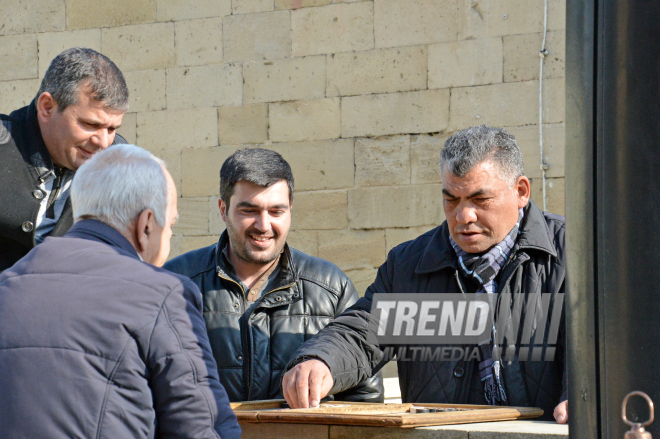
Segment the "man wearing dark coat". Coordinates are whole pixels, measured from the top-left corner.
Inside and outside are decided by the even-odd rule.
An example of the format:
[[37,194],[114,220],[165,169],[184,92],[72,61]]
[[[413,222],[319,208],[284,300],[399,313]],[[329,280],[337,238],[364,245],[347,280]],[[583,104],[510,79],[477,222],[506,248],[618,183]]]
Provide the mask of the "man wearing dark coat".
[[116,134],[128,105],[128,90],[122,73],[112,61],[103,55],[90,49],[72,48],[61,53],[54,59],[46,72],[36,97],[30,104],[7,115],[0,115],[0,188],[0,272],[8,268],[47,236],[62,236],[73,224],[69,194],[70,185],[75,171],[96,153],[114,143],[125,143],[124,139]]
[[64,237],[48,237],[19,261],[0,275],[0,435],[4,438],[240,438],[241,431],[218,376],[204,324],[200,291],[190,280],[160,268],[169,254],[172,229],[178,217],[176,187],[163,162],[135,145],[117,145],[98,154],[76,173],[70,190],[75,224]]
[[[315,406],[324,395],[340,391],[372,373],[388,361],[371,325],[373,295],[425,293],[430,294],[491,294],[495,297],[512,297],[516,315],[522,315],[522,326],[530,330],[551,332],[550,319],[543,320],[540,315],[542,293],[560,318],[556,347],[544,336],[543,352],[554,352],[553,361],[541,361],[514,350],[512,355],[495,355],[494,339],[479,345],[480,358],[400,358],[397,353],[399,379],[403,402],[506,405],[540,407],[545,411],[543,418],[566,423],[568,416],[565,359],[566,349],[563,305],[565,274],[564,218],[540,210],[530,199],[530,182],[524,175],[522,154],[513,136],[502,129],[482,125],[461,131],[449,137],[441,153],[442,193],[446,222],[412,241],[401,244],[392,250],[363,298],[298,350],[288,365],[282,384],[284,396],[293,407]],[[509,334],[504,346],[516,348],[517,340],[510,319],[506,319],[503,334]]]

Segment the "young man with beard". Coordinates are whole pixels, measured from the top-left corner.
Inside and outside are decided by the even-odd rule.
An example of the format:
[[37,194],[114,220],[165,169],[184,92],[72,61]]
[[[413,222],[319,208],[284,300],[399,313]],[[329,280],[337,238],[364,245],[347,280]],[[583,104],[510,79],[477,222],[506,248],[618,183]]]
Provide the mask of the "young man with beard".
[[[221,169],[219,209],[227,228],[216,244],[181,255],[166,264],[164,268],[190,277],[202,292],[206,325],[221,381],[232,401],[274,399],[283,397],[280,385],[285,365],[299,346],[323,328],[357,300],[357,292],[348,277],[334,264],[289,247],[286,242],[291,224],[294,182],[289,164],[276,152],[255,147],[238,151],[225,161]],[[378,375],[364,380],[334,396],[339,400],[383,402],[382,376]]]

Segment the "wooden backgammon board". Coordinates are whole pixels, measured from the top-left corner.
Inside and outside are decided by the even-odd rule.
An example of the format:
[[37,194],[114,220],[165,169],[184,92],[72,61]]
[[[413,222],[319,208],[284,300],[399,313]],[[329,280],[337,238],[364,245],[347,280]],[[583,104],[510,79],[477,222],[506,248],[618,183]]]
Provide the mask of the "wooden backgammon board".
[[300,409],[290,409],[284,400],[268,400],[230,403],[240,423],[289,423],[394,427],[405,428],[440,425],[498,421],[535,418],[543,415],[543,410],[538,408],[473,405],[440,404],[423,403],[417,404],[390,404],[343,402],[332,402],[322,403],[318,408]]

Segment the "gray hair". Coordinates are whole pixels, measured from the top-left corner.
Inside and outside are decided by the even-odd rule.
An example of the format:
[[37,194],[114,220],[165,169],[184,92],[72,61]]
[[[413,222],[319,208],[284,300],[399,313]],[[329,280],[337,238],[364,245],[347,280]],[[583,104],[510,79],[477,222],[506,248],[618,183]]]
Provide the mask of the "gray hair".
[[484,124],[479,126],[467,128],[454,134],[447,139],[441,153],[440,165],[442,170],[445,167],[455,175],[459,177],[463,177],[481,162],[492,160],[498,167],[498,173],[500,178],[508,182],[511,187],[516,179],[524,174],[524,167],[523,156],[514,136],[510,134],[501,128],[493,127]]
[[129,107],[129,92],[123,75],[117,66],[107,57],[89,48],[76,47],[65,50],[54,58],[46,72],[38,91],[37,98],[44,92],[50,93],[56,102],[60,113],[68,106],[78,104],[78,91],[83,86],[87,87],[93,99],[103,103],[106,108],[124,113]]
[[146,209],[153,209],[157,225],[165,226],[167,213],[168,190],[164,162],[147,151],[137,146],[128,144],[118,144],[110,147],[96,154],[75,173],[71,188],[71,198],[74,220],[93,218],[105,223],[122,232],[128,231],[140,213]]

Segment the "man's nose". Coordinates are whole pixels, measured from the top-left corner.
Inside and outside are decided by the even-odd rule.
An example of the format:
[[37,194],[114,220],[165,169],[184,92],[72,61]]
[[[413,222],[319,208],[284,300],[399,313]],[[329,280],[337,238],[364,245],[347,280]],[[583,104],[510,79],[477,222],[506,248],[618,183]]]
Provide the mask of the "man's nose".
[[101,150],[107,148],[110,144],[112,140],[113,136],[111,136],[107,129],[99,129],[90,139],[94,145],[98,146]]
[[476,222],[477,218],[476,211],[473,205],[466,203],[467,204],[462,204],[457,208],[457,212],[456,217],[458,223],[464,224],[468,224]]
[[270,230],[271,229],[270,222],[270,217],[268,211],[262,211],[257,217],[255,222],[255,226],[258,230],[262,232],[266,232]]

